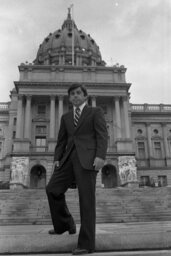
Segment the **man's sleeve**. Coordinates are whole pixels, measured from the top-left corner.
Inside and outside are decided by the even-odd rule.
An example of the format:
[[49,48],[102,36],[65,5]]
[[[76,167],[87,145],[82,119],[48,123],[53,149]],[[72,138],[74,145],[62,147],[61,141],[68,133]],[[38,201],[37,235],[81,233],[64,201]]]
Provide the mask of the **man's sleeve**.
[[58,135],[57,143],[55,148],[54,157],[54,161],[60,161],[63,156],[64,153],[66,148],[67,140],[67,133],[64,120],[63,115],[61,119],[60,127]]
[[98,157],[104,159],[105,159],[106,154],[107,150],[108,139],[108,135],[106,123],[103,112],[102,112],[101,108],[97,108],[96,111],[94,121],[94,125],[96,137],[97,148],[96,151],[96,157]]

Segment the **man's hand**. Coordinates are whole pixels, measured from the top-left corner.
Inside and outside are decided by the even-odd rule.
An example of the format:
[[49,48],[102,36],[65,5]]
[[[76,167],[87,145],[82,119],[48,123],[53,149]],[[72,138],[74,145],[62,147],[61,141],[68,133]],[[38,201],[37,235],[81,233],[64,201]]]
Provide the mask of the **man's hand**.
[[104,165],[104,160],[98,157],[96,157],[94,161],[93,167],[94,165],[95,169],[95,170],[99,171]]
[[52,170],[54,171],[55,169],[55,167],[59,167],[59,161],[55,161],[53,164]]

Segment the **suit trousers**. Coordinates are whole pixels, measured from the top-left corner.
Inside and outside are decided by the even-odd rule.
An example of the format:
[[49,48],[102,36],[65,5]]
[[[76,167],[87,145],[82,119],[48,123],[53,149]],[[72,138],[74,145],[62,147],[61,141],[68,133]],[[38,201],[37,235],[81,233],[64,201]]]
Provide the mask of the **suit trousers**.
[[73,225],[74,221],[68,209],[65,198],[65,193],[73,181],[75,180],[78,188],[79,201],[80,211],[80,219],[81,223],[77,247],[86,249],[94,251],[95,247],[95,232],[96,210],[95,193],[97,172],[94,170],[87,170],[82,167],[77,154],[75,147],[74,147],[67,159],[60,168],[55,168],[54,172],[46,188],[47,195],[54,229],[57,233],[62,233],[69,229],[70,226]]

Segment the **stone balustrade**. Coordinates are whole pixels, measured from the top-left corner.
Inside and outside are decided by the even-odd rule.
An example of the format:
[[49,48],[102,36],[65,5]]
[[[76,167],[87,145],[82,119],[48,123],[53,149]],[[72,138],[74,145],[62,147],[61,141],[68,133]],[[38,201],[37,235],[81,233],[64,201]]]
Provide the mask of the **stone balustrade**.
[[0,111],[4,110],[8,110],[9,106],[9,103],[4,102],[6,103],[1,102],[0,105]]
[[130,108],[132,112],[171,112],[171,105],[157,104],[130,104]]

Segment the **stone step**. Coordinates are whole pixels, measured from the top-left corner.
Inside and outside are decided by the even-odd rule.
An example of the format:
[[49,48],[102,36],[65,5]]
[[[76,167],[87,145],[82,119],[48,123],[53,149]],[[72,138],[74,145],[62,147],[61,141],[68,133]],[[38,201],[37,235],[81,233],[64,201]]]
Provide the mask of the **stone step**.
[[[171,188],[158,188],[136,189],[133,190],[125,188],[109,189],[98,188],[96,193],[97,223],[124,222],[129,222],[150,221],[154,220],[163,221],[167,221],[171,220]],[[0,190],[0,225],[26,224],[50,224],[51,222],[50,214],[46,194],[44,190],[23,190]],[[79,212],[78,191],[71,189],[66,193],[66,199],[70,210],[77,223],[80,221]]]

